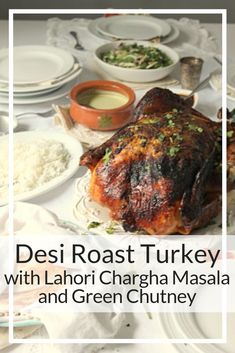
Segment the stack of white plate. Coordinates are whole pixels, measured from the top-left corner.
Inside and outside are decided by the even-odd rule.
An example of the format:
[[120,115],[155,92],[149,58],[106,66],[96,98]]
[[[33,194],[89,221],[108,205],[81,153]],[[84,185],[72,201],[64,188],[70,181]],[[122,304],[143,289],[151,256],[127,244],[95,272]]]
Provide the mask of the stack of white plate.
[[178,28],[168,22],[164,20],[161,20],[155,17],[143,15],[118,15],[120,16],[102,17],[95,20],[91,21],[88,27],[89,31],[95,36],[108,41],[117,40],[125,40],[129,39],[134,40],[153,40],[159,38],[160,42],[164,44],[170,43],[178,37],[180,33]]
[[[81,72],[81,67],[74,57],[69,53],[64,50],[58,48],[47,46],[34,46],[20,46],[14,47],[13,55],[14,61],[14,84],[13,88],[14,98],[14,104],[29,104],[43,102],[59,98],[65,95],[69,92],[74,81]],[[4,104],[8,102],[9,81],[8,72],[8,68],[9,56],[8,49],[0,50],[0,103]]]

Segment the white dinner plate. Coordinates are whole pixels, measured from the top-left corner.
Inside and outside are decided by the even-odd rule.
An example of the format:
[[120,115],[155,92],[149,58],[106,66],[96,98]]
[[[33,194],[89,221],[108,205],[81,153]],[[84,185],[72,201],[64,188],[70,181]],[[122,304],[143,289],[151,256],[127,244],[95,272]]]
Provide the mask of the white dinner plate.
[[[18,46],[14,48],[14,84],[36,83],[54,79],[61,75],[66,74],[72,67],[74,63],[74,57],[68,52],[59,48],[47,46]],[[8,49],[4,49],[0,51],[0,82],[8,82],[8,59],[9,61]]]
[[[53,91],[62,86],[57,86],[59,87],[53,87],[44,89],[39,91],[21,92],[14,92],[14,97],[17,98],[23,98],[35,96],[38,96],[42,94],[46,94]],[[0,89],[0,95],[3,96],[8,97],[9,93],[9,91],[1,91]]]
[[175,24],[170,24],[171,26],[171,32],[166,37],[162,38],[161,39],[160,43],[163,44],[167,44],[172,42],[178,38],[180,34],[180,29],[175,26],[173,25]]
[[[76,78],[56,90],[54,90],[51,92],[47,92],[44,94],[40,94],[36,96],[15,97],[14,98],[14,105],[26,105],[42,103],[52,101],[54,101],[62,97],[64,97],[68,95],[72,87],[78,83]],[[8,96],[2,95],[0,93],[0,104],[8,104]]]
[[165,21],[154,17],[141,15],[119,15],[121,16],[102,17],[101,21],[97,22],[97,29],[103,34],[110,37],[121,39],[146,40],[156,37],[165,37],[170,33],[171,29],[170,25]]
[[[99,18],[97,19],[89,22],[88,29],[91,34],[96,37],[101,39],[105,42],[109,42],[116,39],[107,36],[101,33],[97,28],[96,22],[97,22],[103,19]],[[177,27],[170,23],[171,29],[170,34],[165,37],[161,39],[161,44],[166,44],[170,43],[179,37],[180,33],[180,31]]]
[[[222,335],[222,320],[221,313],[193,313],[160,313],[161,320],[164,330],[169,338],[198,339],[219,339]],[[226,344],[219,345],[211,344],[190,344],[190,353],[234,353],[235,339],[234,333],[235,327],[235,313],[228,313],[228,340]],[[177,347],[181,353],[189,353],[188,347],[184,345],[178,345]]]
[[[175,312],[161,313],[160,316],[163,328],[169,338],[194,339],[209,339],[214,340],[222,338],[223,323],[222,322],[222,312],[197,312],[194,307],[193,312],[180,313]],[[190,353],[234,353],[235,341],[235,314],[230,308],[232,297],[229,293],[228,296],[227,330],[227,344],[200,344],[192,343],[190,346]],[[221,295],[218,289],[216,291],[210,286],[198,286],[197,293],[199,302],[203,303],[203,299],[207,298],[215,299],[215,304],[220,306],[221,300]],[[235,276],[234,259],[227,259],[227,267],[230,277]],[[179,345],[178,347],[180,352],[185,353],[189,353],[188,347],[185,345]],[[191,273],[194,273],[193,268]]]
[[[80,157],[83,153],[83,149],[81,143],[76,139],[64,133],[60,133],[52,131],[29,131],[25,132],[14,133],[14,142],[31,141],[35,141],[39,139],[50,140],[57,141],[62,143],[69,153],[71,157],[67,169],[59,176],[52,179],[46,183],[32,190],[19,194],[15,195],[14,201],[23,201],[32,199],[43,194],[45,194],[59,186],[72,177],[74,173],[78,170],[79,166]],[[8,136],[4,136],[0,138],[0,143],[8,140]],[[1,200],[1,205],[7,204],[8,200]],[[58,193],[61,193],[60,189],[58,189]]]
[[[22,96],[30,94],[36,92],[34,93],[40,94],[41,91],[51,91],[56,89],[60,87],[66,83],[72,80],[76,77],[82,72],[82,68],[78,67],[80,68],[71,71],[71,74],[69,70],[68,75],[65,75],[64,79],[56,81],[55,83],[46,85],[33,85],[25,86],[19,87],[21,86],[14,87],[14,94],[16,95],[21,94]],[[5,88],[1,86],[0,87],[0,95],[1,93],[5,94],[8,93],[9,89],[7,84]]]

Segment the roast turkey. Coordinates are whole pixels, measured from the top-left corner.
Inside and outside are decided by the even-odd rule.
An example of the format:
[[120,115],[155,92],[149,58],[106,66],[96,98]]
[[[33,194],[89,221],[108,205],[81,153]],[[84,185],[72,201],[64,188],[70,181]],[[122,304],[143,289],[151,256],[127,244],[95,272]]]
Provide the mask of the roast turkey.
[[[220,183],[216,169],[216,164],[221,157],[218,148],[217,124],[193,109],[183,99],[166,89],[154,88],[143,97],[137,106],[135,112],[135,121],[122,128],[111,138],[100,146],[85,153],[81,158],[80,164],[89,168],[91,172],[90,193],[92,199],[109,209],[111,218],[122,223],[124,230],[133,232],[140,231],[150,234],[162,235],[173,234],[188,234],[194,229],[206,225],[219,213],[220,201],[219,195]],[[216,188],[212,187],[212,183],[217,184]]]

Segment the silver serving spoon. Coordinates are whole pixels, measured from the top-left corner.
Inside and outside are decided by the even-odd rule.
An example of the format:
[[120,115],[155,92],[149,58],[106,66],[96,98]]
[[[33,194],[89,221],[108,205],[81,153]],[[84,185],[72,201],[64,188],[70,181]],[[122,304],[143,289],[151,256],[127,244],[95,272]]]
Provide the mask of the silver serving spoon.
[[185,97],[184,100],[188,100],[189,99],[197,92],[201,90],[207,86],[212,76],[213,75],[217,73],[220,73],[221,71],[217,69],[218,70],[216,70],[211,73],[202,81],[192,90],[190,94]]

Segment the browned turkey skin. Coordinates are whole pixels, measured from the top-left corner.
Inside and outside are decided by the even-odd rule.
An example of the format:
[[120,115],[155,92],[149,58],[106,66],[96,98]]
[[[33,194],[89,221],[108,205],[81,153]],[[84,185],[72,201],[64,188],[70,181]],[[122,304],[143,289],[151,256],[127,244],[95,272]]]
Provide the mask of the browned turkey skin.
[[217,155],[216,147],[217,141],[216,129],[218,125],[193,109],[182,99],[168,90],[158,88],[154,88],[145,95],[136,107],[135,116],[136,121],[119,130],[113,137],[100,146],[85,153],[81,158],[80,164],[89,168],[92,173],[90,185],[90,192],[92,199],[109,208],[112,218],[121,222],[126,231],[143,231],[149,234],[163,235],[172,234],[188,234],[194,229],[208,224],[212,218],[218,214],[219,208],[219,201],[218,192],[210,191],[208,182],[212,174]]
[[228,139],[227,157],[228,163],[228,188],[231,189],[235,189],[235,124],[234,122],[230,122],[228,125],[227,129]]

